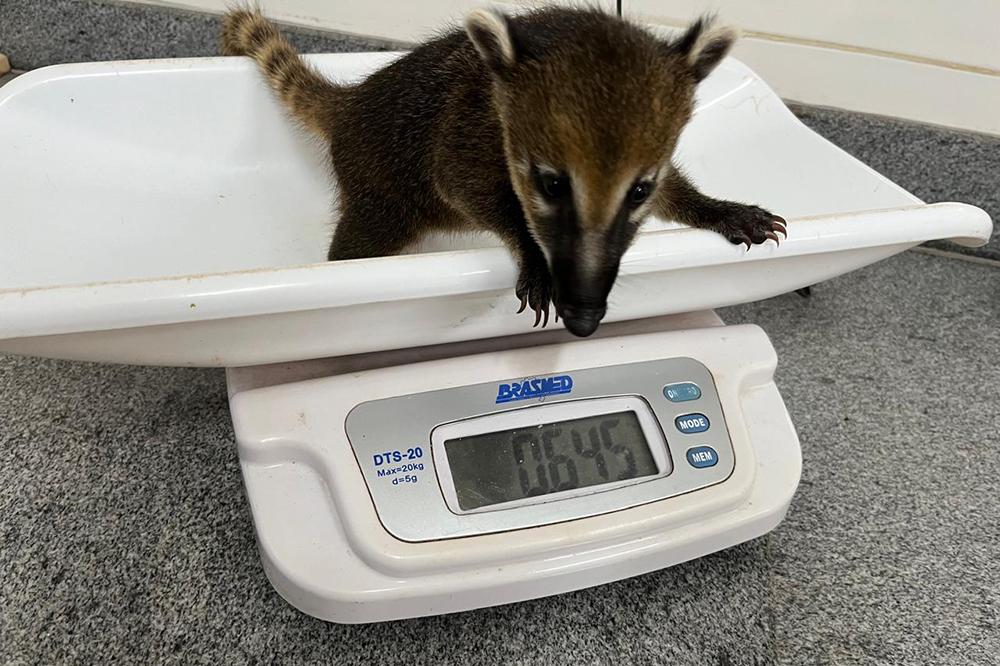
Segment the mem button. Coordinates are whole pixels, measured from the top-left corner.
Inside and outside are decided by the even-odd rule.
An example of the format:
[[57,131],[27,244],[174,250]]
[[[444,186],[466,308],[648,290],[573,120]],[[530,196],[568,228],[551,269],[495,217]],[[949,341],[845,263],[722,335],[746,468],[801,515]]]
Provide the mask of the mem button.
[[663,392],[664,396],[672,402],[684,402],[699,399],[701,396],[701,390],[697,385],[691,382],[683,382],[668,385],[664,387]]
[[709,419],[703,414],[697,413],[685,414],[687,415],[678,416],[675,420],[675,426],[681,433],[688,434],[703,432],[709,430]]
[[717,453],[712,447],[706,446],[693,447],[686,452],[686,457],[690,465],[696,468],[705,468],[715,466],[718,462],[718,457]]

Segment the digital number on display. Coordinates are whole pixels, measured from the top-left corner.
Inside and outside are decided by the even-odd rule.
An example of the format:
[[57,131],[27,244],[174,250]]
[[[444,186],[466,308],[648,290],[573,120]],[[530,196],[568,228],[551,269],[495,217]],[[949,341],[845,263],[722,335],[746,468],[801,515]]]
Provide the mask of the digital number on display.
[[474,435],[447,440],[445,446],[460,509],[464,510],[657,474],[658,469],[635,412],[627,411],[534,426]]

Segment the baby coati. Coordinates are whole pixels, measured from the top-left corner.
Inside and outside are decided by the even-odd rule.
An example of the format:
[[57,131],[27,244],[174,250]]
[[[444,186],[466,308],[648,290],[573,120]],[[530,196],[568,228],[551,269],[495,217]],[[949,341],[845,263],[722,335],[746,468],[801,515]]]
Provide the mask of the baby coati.
[[701,18],[676,39],[665,42],[638,26],[595,9],[548,8],[513,17],[482,9],[468,14],[464,31],[455,30],[424,44],[355,86],[332,84],[304,63],[278,30],[255,10],[234,10],[227,15],[221,39],[224,54],[252,56],[293,117],[328,141],[341,194],[340,217],[328,255],[330,261],[395,254],[431,230],[485,229],[497,234],[512,252],[519,266],[515,295],[535,312],[535,325],[548,323],[550,299],[568,330],[581,337],[592,334],[602,320],[621,259],[645,217],[654,214],[720,233],[734,243],[759,244],[785,233],[784,220],[756,206],[710,198],[697,190],[671,160],[680,132],[692,114],[695,87],[723,59],[733,43],[735,33]]

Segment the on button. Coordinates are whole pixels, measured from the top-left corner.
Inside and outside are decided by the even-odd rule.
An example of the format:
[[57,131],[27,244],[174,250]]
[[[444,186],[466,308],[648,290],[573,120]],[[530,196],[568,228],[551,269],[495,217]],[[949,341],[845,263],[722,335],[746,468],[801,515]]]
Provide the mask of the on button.
[[683,382],[668,385],[663,388],[663,393],[666,398],[672,402],[684,402],[699,399],[701,396],[701,390],[697,385],[691,382]]

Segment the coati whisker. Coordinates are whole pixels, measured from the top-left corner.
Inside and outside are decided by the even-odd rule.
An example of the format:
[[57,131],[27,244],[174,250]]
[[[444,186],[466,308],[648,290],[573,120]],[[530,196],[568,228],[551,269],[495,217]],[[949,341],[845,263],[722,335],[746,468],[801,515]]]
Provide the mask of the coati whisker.
[[324,78],[299,57],[277,28],[252,7],[228,12],[221,34],[223,54],[251,56],[291,116],[328,142],[339,194],[339,220],[327,255],[331,261],[400,253],[431,231],[486,230],[501,238],[519,264],[515,297],[534,312],[536,324],[548,321],[550,301],[571,333],[589,336],[603,319],[622,258],[644,218],[653,213],[720,233],[733,243],[763,243],[785,232],[779,218],[756,206],[714,199],[700,193],[671,161],[679,135],[692,113],[695,88],[729,52],[736,32],[702,17],[676,39],[665,41],[639,26],[596,9],[550,8],[513,16],[482,8],[467,15],[463,31],[455,30],[423,44],[355,86],[338,85]]

